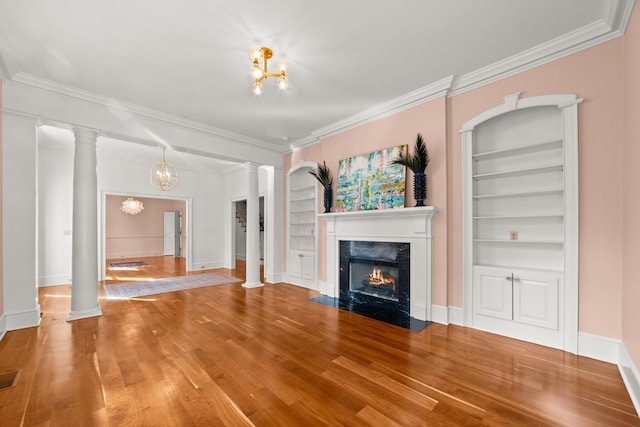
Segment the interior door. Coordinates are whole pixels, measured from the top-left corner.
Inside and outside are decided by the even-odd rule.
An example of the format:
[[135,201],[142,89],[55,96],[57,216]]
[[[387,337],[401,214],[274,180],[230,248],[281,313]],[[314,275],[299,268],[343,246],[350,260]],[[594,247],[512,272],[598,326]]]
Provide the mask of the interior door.
[[175,254],[175,212],[164,212],[164,255],[167,256],[167,255],[174,256]]

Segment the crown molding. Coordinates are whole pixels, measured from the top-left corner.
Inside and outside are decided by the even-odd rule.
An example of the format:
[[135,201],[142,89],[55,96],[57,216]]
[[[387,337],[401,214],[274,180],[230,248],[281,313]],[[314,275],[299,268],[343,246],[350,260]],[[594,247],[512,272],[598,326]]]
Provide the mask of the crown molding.
[[379,104],[360,113],[353,115],[324,127],[311,131],[309,136],[298,140],[291,144],[291,151],[309,146],[319,142],[323,139],[349,130],[363,125],[379,119],[427,102],[440,97],[446,96],[454,79],[452,75],[433,83],[386,102]]
[[601,20],[587,25],[549,41],[487,66],[466,74],[456,77],[448,96],[454,96],[502,79],[594,46],[623,35],[629,20],[635,0],[606,0],[602,13]]
[[88,91],[65,85],[25,73],[17,73],[10,81],[14,83],[50,92],[80,101],[89,103],[113,110],[118,110],[136,116],[163,122],[170,125],[177,126],[227,140],[231,142],[239,142],[278,152],[282,151],[282,147],[242,135],[170,114],[155,110],[135,104],[118,100]]

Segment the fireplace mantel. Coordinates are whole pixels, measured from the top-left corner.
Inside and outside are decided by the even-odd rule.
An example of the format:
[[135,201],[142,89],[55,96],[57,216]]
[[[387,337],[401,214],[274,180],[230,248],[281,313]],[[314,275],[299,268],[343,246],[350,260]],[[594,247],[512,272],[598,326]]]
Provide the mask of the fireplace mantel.
[[327,281],[321,284],[321,292],[329,296],[338,298],[339,294],[339,241],[346,240],[399,242],[406,242],[411,244],[411,261],[410,265],[411,273],[411,316],[420,320],[431,320],[432,268],[432,218],[438,211],[437,207],[431,206],[420,207],[380,210],[320,214],[317,216],[326,222],[326,245]]

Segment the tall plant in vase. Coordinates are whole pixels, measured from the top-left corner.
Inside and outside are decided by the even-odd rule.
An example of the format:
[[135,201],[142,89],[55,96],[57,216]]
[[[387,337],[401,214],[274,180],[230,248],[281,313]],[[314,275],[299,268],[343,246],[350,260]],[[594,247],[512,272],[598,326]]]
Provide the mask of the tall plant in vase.
[[427,190],[426,169],[430,160],[428,151],[423,139],[422,135],[418,132],[415,144],[413,154],[409,153],[406,154],[402,153],[397,158],[393,159],[390,163],[404,166],[410,169],[414,174],[414,197],[416,201],[416,206],[425,206],[424,201],[427,196]]
[[310,170],[309,173],[317,179],[324,189],[324,206],[325,210],[324,213],[329,213],[332,206],[333,194],[332,190],[333,178],[328,167],[327,166],[324,160],[322,165],[318,164],[317,168]]

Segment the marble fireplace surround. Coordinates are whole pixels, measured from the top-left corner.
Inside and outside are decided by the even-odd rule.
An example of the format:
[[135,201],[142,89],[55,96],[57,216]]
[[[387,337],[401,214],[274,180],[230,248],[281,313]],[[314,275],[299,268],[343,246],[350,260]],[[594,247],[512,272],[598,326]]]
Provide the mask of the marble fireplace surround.
[[391,242],[403,242],[410,243],[410,315],[417,320],[431,321],[432,287],[432,220],[438,209],[433,206],[407,208],[320,214],[318,216],[326,222],[326,256],[327,268],[326,275],[327,281],[320,284],[320,292],[331,297],[338,298],[340,293],[339,286],[339,242],[345,240]]

